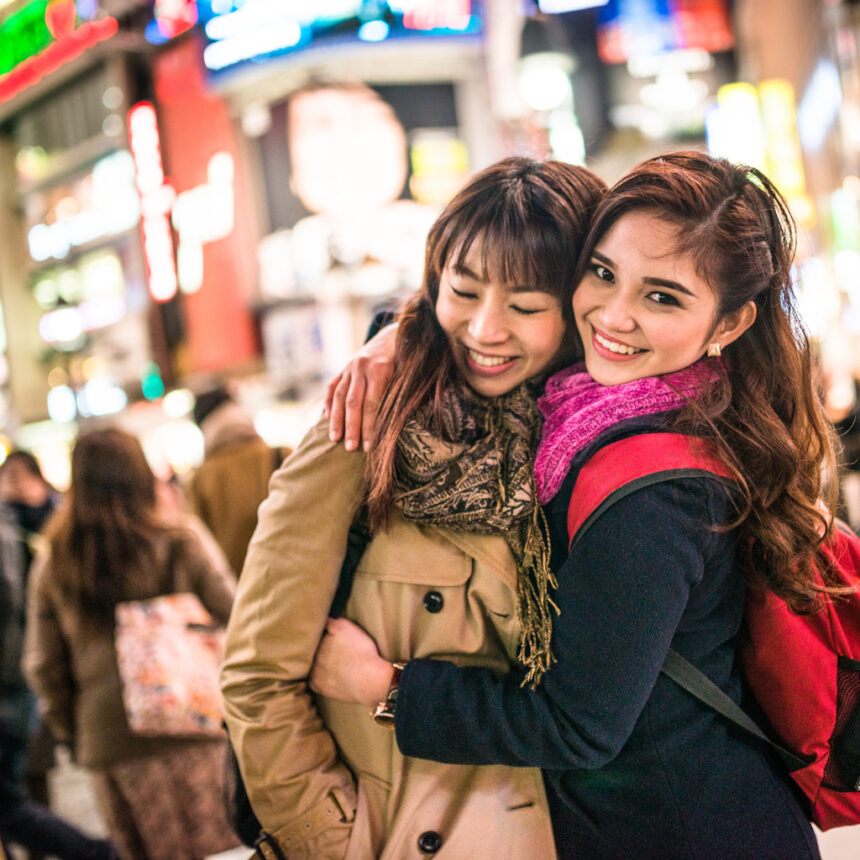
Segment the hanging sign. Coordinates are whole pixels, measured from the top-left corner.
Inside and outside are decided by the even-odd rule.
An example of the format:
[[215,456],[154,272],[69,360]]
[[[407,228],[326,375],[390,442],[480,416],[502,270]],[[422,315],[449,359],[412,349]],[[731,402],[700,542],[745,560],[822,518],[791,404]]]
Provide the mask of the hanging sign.
[[103,17],[89,21],[80,21],[74,0],[32,0],[0,23],[0,102],[8,101],[20,92],[101,42],[113,36],[118,31],[118,21],[112,17]]
[[175,198],[175,190],[165,179],[162,162],[160,139],[154,106],[148,102],[141,102],[131,108],[128,115],[129,144],[135,167],[135,180],[140,200],[140,221],[149,292],[154,300],[164,303],[176,295],[178,283],[170,219],[170,214]]

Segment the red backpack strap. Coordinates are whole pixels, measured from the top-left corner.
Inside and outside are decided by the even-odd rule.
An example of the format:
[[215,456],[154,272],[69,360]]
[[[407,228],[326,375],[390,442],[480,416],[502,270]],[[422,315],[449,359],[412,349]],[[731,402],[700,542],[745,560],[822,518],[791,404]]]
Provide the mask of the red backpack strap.
[[[586,462],[578,474],[568,509],[568,532],[572,547],[605,510],[621,498],[642,487],[672,479],[708,476],[733,481],[735,477],[716,455],[710,442],[699,437],[670,433],[647,433],[623,439],[602,448]],[[771,740],[735,702],[696,667],[677,652],[670,649],[661,668],[662,672],[694,697],[776,751],[785,763],[789,771],[801,770],[811,763],[815,756],[804,757]]]
[[611,443],[597,451],[585,464],[578,474],[568,509],[567,525],[571,548],[602,513],[619,499],[644,486],[678,478],[712,476],[733,480],[733,474],[716,455],[710,442],[699,437],[673,433],[655,432],[636,435]]

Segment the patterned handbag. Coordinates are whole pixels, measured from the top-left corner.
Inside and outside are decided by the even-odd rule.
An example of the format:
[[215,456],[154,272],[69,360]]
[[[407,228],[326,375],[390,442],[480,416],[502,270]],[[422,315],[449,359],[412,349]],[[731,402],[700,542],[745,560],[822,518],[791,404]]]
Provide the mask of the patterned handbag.
[[124,602],[117,605],[115,639],[118,666],[123,688],[123,702],[130,727],[134,733],[147,736],[222,736],[221,696],[218,681],[218,674],[223,655],[225,633],[193,593],[177,593],[145,600]]

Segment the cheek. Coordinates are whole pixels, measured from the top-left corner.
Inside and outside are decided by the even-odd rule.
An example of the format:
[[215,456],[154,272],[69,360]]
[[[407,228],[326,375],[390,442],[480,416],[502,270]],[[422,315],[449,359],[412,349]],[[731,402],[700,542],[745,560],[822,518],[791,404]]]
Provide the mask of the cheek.
[[578,326],[580,321],[594,306],[594,296],[592,291],[586,282],[582,282],[577,288],[572,298],[572,306],[574,317]]
[[437,320],[440,326],[446,334],[452,334],[455,327],[455,315],[449,303],[441,296],[440,296],[436,303],[435,310]]
[[546,321],[534,334],[532,341],[535,347],[535,352],[548,361],[559,353],[565,344],[565,340],[570,334],[568,328],[559,312],[558,316]]

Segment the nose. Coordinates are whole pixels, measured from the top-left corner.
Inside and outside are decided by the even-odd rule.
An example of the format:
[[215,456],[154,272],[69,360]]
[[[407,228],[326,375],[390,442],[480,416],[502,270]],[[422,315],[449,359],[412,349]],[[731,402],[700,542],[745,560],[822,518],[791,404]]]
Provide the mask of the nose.
[[598,320],[601,326],[609,330],[624,332],[632,331],[636,325],[633,314],[631,299],[620,290],[615,290],[609,295],[605,297],[598,311]]
[[469,323],[469,333],[476,343],[491,344],[502,343],[508,338],[509,332],[505,320],[504,309],[494,302],[490,296],[485,296],[479,303]]

